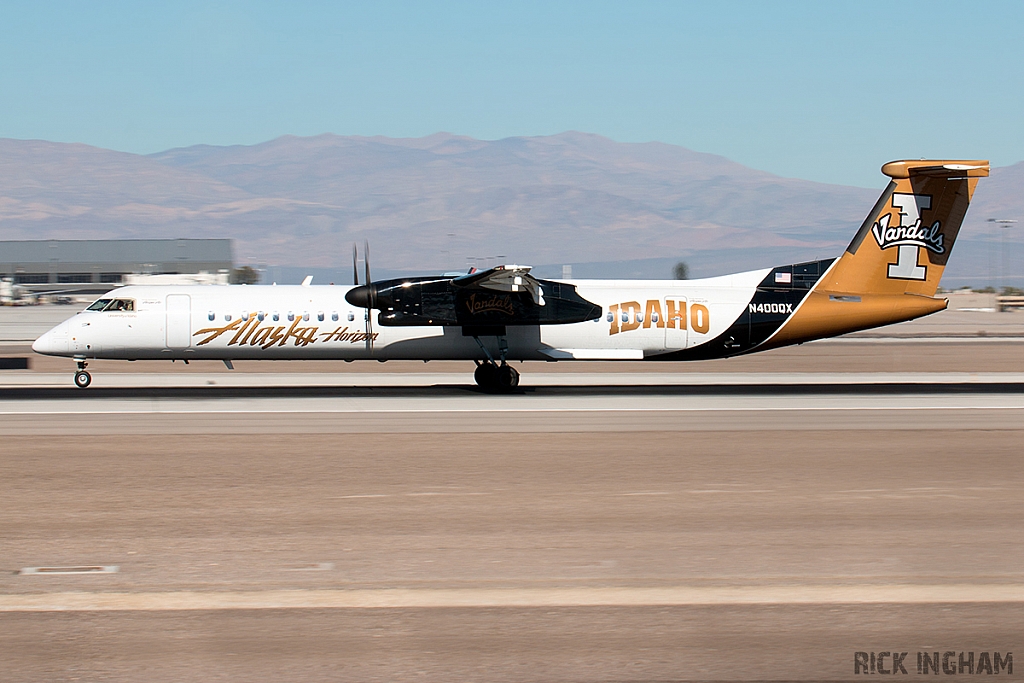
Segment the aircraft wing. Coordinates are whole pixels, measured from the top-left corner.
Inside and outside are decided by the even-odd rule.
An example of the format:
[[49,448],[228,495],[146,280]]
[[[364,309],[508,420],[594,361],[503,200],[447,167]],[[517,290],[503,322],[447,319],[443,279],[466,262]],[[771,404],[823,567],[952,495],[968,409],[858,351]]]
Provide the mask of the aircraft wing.
[[544,305],[543,289],[539,281],[530,274],[531,266],[509,265],[501,265],[486,270],[461,276],[452,280],[452,285],[459,288],[478,289],[506,292],[529,292],[535,304]]

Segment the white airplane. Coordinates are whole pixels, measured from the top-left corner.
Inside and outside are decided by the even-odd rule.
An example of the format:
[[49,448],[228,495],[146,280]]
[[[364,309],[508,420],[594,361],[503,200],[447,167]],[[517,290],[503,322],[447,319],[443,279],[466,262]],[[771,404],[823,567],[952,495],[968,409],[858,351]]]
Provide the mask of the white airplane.
[[505,265],[470,274],[403,278],[371,282],[367,263],[365,284],[351,287],[302,286],[127,286],[112,290],[81,312],[41,336],[32,346],[37,353],[74,358],[78,367],[73,380],[82,389],[92,382],[86,366],[90,359],[222,361],[287,359],[390,360],[473,360],[476,364],[475,381],[486,390],[507,390],[518,386],[519,374],[508,361],[539,360],[696,360],[735,356],[908,320],[943,310],[948,300],[934,296],[978,179],[989,175],[988,161],[892,161],[881,168],[891,181],[841,257],[696,280],[544,280],[533,277],[528,266]]

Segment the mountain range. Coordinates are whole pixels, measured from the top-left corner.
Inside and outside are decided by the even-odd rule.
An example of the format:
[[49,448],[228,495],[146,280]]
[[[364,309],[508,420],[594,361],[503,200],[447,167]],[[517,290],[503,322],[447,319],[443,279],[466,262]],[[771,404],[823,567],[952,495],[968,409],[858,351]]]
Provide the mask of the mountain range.
[[[444,133],[413,139],[324,135],[309,137],[286,136],[252,146],[191,146],[143,156],[71,143],[0,139],[0,239],[232,237],[238,262],[340,273],[339,282],[350,276],[352,243],[369,240],[374,274],[448,270],[503,261],[540,265],[541,274],[560,275],[560,264],[573,264],[575,276],[671,277],[671,265],[683,259],[696,277],[840,254],[887,181],[881,174],[875,190],[779,177],[716,156],[662,143],[620,143],[592,134],[569,132],[557,135],[486,141]],[[946,276],[954,284],[983,284],[1004,273],[1015,277],[1024,243],[1014,228],[1001,233],[987,218],[1016,218],[1024,214],[1024,163],[992,170],[994,176],[981,182]]]

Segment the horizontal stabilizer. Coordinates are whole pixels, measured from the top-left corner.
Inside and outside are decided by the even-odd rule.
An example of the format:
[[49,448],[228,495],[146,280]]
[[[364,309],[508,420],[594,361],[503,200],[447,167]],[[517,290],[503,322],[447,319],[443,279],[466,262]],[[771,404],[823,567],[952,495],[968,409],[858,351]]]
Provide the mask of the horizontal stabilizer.
[[978,178],[977,177],[989,177],[989,162],[981,160],[969,161],[904,160],[886,163],[882,168],[883,173],[893,179],[908,179],[914,176]]

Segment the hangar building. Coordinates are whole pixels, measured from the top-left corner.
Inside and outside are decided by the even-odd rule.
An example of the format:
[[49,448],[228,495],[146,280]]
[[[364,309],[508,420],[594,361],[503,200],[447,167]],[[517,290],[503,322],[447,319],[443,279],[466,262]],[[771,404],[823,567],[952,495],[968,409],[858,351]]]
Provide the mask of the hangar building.
[[8,278],[30,292],[58,290],[71,293],[101,293],[123,283],[125,276],[132,274],[171,274],[216,273],[230,270],[233,266],[232,241],[228,239],[128,239],[124,240],[46,240],[0,241],[0,278]]

